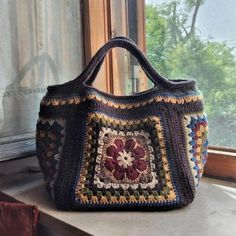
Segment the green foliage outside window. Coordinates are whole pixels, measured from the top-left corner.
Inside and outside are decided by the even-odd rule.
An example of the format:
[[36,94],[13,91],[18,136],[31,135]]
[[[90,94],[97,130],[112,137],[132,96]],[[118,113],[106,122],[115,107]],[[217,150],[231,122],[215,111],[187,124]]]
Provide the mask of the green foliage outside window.
[[204,2],[203,0],[184,0],[180,1],[174,0],[157,5],[146,5],[146,26],[147,54],[149,59],[158,72],[165,77],[173,79],[195,79],[198,83],[198,85],[204,96],[206,112],[209,120],[209,126],[210,144],[213,145],[236,147],[236,59],[233,52],[234,48],[228,46],[226,43],[218,42],[212,39],[204,40],[200,38],[196,25],[196,20],[198,16],[198,12]]

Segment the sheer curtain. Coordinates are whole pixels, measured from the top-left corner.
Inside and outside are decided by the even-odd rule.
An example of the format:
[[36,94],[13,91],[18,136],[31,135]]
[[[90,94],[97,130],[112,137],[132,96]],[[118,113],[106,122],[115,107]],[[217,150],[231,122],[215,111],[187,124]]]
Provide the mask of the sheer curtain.
[[46,91],[46,87],[52,84],[65,82],[72,79],[78,75],[82,69],[83,59],[81,27],[80,1],[75,0],[4,0],[0,2],[1,15],[0,13],[0,120],[0,142],[5,138],[34,132],[40,100]]

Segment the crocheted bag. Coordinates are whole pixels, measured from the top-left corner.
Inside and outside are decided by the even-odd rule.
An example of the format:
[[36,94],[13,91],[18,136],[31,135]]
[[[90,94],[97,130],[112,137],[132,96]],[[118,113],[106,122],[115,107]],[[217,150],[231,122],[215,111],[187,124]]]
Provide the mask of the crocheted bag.
[[[202,94],[196,89],[196,82],[192,80],[168,80],[160,76],[149,63],[144,55],[132,41],[123,37],[116,37],[100,48],[85,69],[75,80],[59,85],[49,87],[46,96],[42,99],[37,127],[37,154],[41,168],[44,174],[48,191],[59,209],[90,210],[164,210],[182,207],[193,201],[199,181],[202,175],[207,156],[207,120],[203,108]],[[136,57],[149,79],[154,83],[154,87],[147,91],[128,96],[116,96],[99,91],[91,85],[97,74],[107,52],[113,47],[122,47],[129,51]]]

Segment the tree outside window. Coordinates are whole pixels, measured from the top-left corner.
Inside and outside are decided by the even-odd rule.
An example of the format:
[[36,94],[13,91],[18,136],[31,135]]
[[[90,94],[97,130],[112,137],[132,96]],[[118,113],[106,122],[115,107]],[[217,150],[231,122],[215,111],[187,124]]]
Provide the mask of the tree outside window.
[[[187,78],[196,79],[201,90],[204,96],[206,112],[209,120],[210,140],[211,145],[215,145],[236,147],[236,60],[234,48],[232,42],[236,41],[221,41],[211,36],[207,38],[203,38],[201,30],[198,28],[198,24],[202,19],[199,13],[206,4],[215,4],[210,0],[180,0],[182,1],[173,0],[169,1],[157,0],[155,1],[146,1],[146,30],[147,54],[150,61],[160,74],[171,79]],[[225,5],[235,9],[236,3],[230,0],[231,4]],[[224,20],[223,12],[219,5],[218,9],[222,15],[221,19]],[[226,24],[231,22],[224,22]]]

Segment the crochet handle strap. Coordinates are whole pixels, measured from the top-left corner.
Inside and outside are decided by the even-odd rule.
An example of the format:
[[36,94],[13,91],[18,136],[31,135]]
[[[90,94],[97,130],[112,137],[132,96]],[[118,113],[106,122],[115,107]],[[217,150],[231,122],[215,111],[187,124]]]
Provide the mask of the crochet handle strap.
[[77,78],[73,81],[76,83],[78,82],[80,85],[81,81],[84,85],[91,85],[95,79],[97,74],[98,73],[101,66],[106,55],[112,48],[119,47],[127,49],[133,56],[135,56],[139,63],[150,80],[156,85],[159,83],[165,85],[169,84],[169,81],[159,75],[155,70],[150,64],[145,56],[133,41],[130,39],[120,36],[121,37],[117,37],[113,38],[109,41],[102,47],[101,47],[93,57],[90,62],[86,67],[82,74]]

